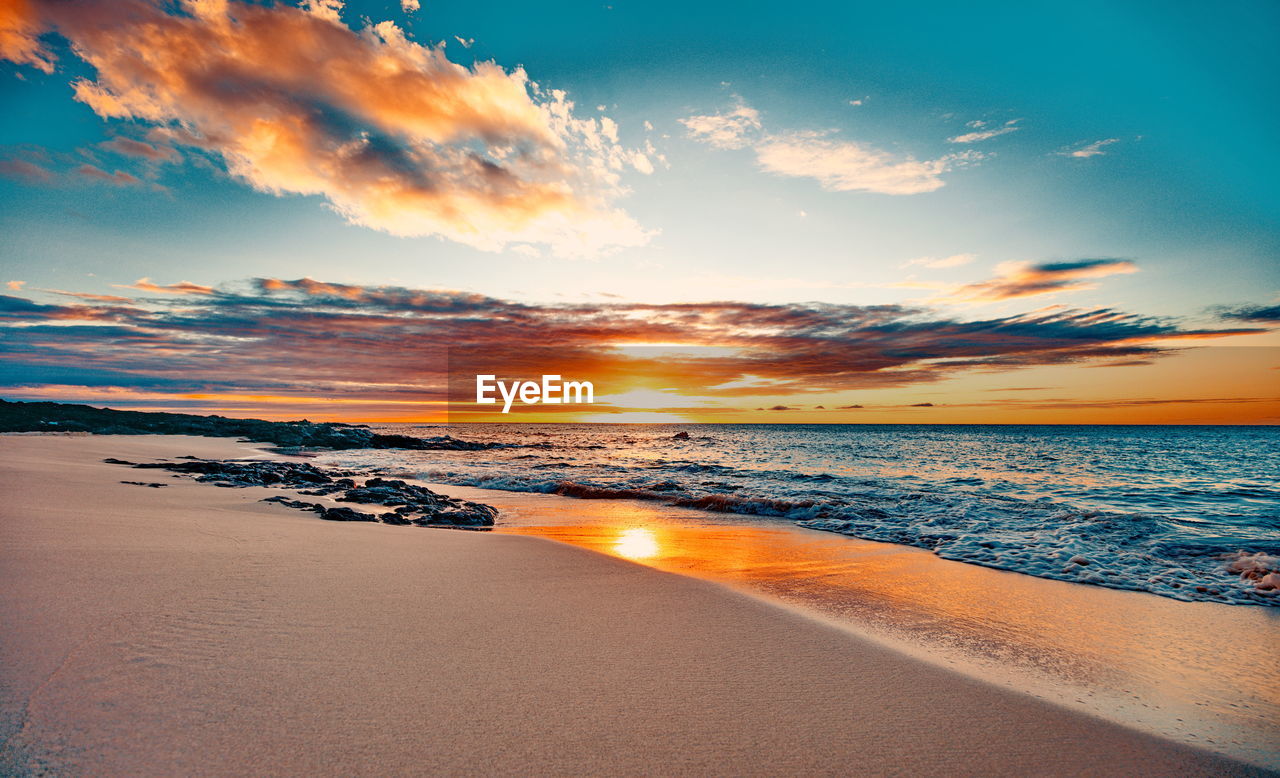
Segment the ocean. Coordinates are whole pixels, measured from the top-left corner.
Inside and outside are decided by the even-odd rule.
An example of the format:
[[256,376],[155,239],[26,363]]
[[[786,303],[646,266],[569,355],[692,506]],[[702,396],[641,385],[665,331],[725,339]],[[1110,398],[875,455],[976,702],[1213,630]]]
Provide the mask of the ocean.
[[579,498],[624,498],[696,509],[727,525],[739,517],[765,517],[815,530],[924,548],[943,558],[1036,576],[1113,588],[1143,591],[1177,599],[1247,605],[1280,606],[1280,429],[1272,427],[1059,426],[578,424],[465,424],[461,425],[374,425],[377,430],[424,437],[447,433],[463,439],[504,444],[502,448],[479,451],[356,450],[325,454],[328,464],[362,467],[436,483]]

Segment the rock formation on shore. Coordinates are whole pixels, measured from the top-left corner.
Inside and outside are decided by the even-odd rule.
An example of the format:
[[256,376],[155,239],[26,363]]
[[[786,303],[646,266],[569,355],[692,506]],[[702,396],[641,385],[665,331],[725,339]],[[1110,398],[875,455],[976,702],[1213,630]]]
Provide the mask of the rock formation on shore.
[[379,522],[396,525],[475,528],[493,526],[498,512],[491,506],[449,497],[401,480],[371,477],[358,486],[351,471],[326,471],[309,463],[282,461],[248,460],[211,460],[194,458],[150,463],[137,463],[111,458],[103,461],[139,469],[160,469],[193,477],[199,481],[232,488],[258,486],[295,489],[300,495],[317,496],[342,495],[334,498],[338,502],[383,506],[394,509],[376,514],[359,511],[347,506],[331,506],[297,500],[285,495],[277,495],[264,500],[303,510],[313,511],[325,520]]

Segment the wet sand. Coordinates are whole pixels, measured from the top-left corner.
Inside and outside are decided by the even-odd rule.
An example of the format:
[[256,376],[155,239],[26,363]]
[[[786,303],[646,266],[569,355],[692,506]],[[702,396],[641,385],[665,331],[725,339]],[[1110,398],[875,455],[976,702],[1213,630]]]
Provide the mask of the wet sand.
[[[538,538],[364,524],[337,524],[257,500],[280,489],[220,489],[148,470],[146,477],[101,459],[262,455],[244,444],[204,438],[0,436],[0,768],[1,773],[104,774],[736,774],[877,774],[938,770],[950,774],[1250,774],[1247,766],[1065,709],[935,666],[844,629],[721,586]],[[123,479],[166,482],[164,489],[120,484]]]
[[736,515],[726,516],[632,500],[571,500],[557,496],[432,485],[442,492],[498,506],[505,517],[495,531],[550,538],[664,570],[713,580],[823,618],[934,663],[1163,736],[1280,769],[1280,665],[1266,660],[1266,647],[1280,641],[1280,609],[1180,601],[1149,594],[1068,583],[942,559],[925,550],[805,529],[784,520]]

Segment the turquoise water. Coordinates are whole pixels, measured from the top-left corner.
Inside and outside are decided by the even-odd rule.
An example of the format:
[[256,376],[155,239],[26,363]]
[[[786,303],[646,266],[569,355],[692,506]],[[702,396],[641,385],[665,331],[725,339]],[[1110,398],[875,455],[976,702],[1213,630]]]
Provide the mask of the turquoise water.
[[[1179,599],[1280,606],[1280,428],[1264,427],[832,425],[728,425],[476,424],[451,426],[447,432],[464,439],[504,443],[510,447],[472,452],[348,451],[326,457],[342,464],[368,466],[441,483],[584,498],[623,497],[695,508],[720,514],[727,523],[735,515],[768,516],[814,529],[926,548],[945,558],[1062,580],[1150,592]],[[382,426],[386,430],[425,437],[442,433],[437,425]]]

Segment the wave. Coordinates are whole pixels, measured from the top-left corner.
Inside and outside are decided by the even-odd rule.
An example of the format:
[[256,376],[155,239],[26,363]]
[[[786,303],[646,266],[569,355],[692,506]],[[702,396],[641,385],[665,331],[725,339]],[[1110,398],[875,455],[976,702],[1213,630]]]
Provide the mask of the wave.
[[[805,528],[927,549],[942,558],[1053,579],[1156,594],[1183,600],[1199,600],[1238,604],[1280,605],[1280,548],[1242,548],[1252,541],[1237,538],[1204,536],[1194,543],[1178,540],[1186,529],[1168,519],[1147,514],[1083,510],[1045,500],[1031,501],[953,492],[907,491],[883,487],[842,494],[801,493],[778,497],[705,490],[698,484],[670,480],[654,481],[632,471],[629,483],[605,483],[505,473],[466,474],[437,470],[418,474],[426,480],[508,491],[545,493],[580,499],[635,499],[718,513],[771,517],[790,520]],[[682,463],[670,469],[683,473],[723,471],[727,468],[694,468]],[[794,480],[812,483],[832,480],[808,477]]]

